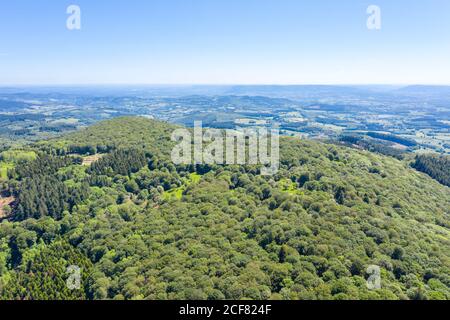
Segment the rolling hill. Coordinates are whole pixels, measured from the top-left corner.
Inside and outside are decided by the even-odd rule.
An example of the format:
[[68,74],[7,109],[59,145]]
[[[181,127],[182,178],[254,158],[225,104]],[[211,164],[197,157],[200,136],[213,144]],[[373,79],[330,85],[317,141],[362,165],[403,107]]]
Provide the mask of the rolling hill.
[[[275,176],[263,177],[256,166],[174,165],[170,159],[172,125],[142,118],[127,117],[101,122],[87,129],[55,139],[40,142],[30,147],[38,156],[35,160],[17,161],[2,184],[2,196],[15,198],[11,216],[0,223],[0,299],[450,299],[450,190],[425,174],[416,171],[405,161],[372,153],[324,143],[288,138],[281,138],[281,169]],[[81,267],[80,290],[69,290],[66,285],[68,266]],[[371,275],[369,266],[377,266],[381,272],[381,288],[370,290],[366,281]],[[83,158],[95,156],[95,161],[83,164]]]

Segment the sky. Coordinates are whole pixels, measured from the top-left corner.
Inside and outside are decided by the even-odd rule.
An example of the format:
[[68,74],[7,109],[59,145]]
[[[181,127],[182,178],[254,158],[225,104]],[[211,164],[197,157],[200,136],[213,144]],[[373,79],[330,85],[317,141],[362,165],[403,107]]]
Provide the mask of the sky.
[[[450,1],[442,0],[192,0],[0,0],[0,85],[141,84],[445,84],[450,85]],[[71,4],[78,5],[81,10],[81,30],[69,30],[65,24],[69,16],[66,11]],[[369,4],[380,7],[381,30],[369,30],[367,24]]]

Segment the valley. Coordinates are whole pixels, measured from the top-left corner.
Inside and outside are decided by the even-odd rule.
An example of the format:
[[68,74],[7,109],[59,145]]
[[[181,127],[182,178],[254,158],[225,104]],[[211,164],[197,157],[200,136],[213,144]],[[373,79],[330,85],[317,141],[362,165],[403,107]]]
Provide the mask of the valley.
[[[254,126],[268,127],[278,124],[283,134],[312,139],[342,141],[342,137],[351,137],[365,141],[359,146],[378,145],[377,150],[387,149],[388,153],[412,152],[416,153],[431,152],[450,154],[450,96],[448,88],[414,87],[397,88],[326,86],[261,86],[237,86],[225,87],[209,86],[181,88],[124,88],[114,87],[94,89],[34,88],[0,90],[0,144],[8,145],[56,137],[61,133],[74,131],[99,121],[127,115],[137,115],[191,127],[195,121],[202,121],[204,127],[227,128]],[[384,133],[397,137],[397,142],[379,138]],[[402,141],[414,141],[412,145]]]

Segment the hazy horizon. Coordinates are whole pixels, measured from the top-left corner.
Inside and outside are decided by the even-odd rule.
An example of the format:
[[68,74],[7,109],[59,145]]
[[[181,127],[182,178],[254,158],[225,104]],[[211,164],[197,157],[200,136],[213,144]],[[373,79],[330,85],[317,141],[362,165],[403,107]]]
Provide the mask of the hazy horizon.
[[53,87],[66,87],[70,88],[83,87],[227,87],[236,86],[249,87],[254,86],[263,87],[267,87],[271,86],[276,87],[311,87],[315,86],[330,87],[396,87],[398,88],[415,86],[432,87],[450,87],[450,83],[341,83],[290,83],[85,83],[54,83],[18,84],[12,83],[10,84],[0,84],[0,88],[6,89],[4,88],[39,87],[44,87],[48,88]]

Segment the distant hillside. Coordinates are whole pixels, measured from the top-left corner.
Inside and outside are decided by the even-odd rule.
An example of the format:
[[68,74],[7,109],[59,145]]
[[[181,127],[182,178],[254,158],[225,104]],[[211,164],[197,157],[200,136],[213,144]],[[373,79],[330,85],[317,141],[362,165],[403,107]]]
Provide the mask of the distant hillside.
[[[146,119],[126,117],[107,121],[58,139],[41,142],[33,147],[39,158],[15,164],[2,185],[2,196],[15,198],[10,221],[0,222],[0,299],[450,299],[450,189],[409,167],[408,163],[373,153],[318,142],[287,138],[281,138],[281,169],[275,176],[261,176],[257,166],[175,165],[166,157],[171,148],[169,136],[174,126]],[[78,265],[84,270],[80,291],[70,291],[65,288],[66,267]],[[381,289],[368,290],[366,280],[370,277],[369,266],[378,266],[381,272]],[[86,156],[96,152],[98,157],[89,157],[89,162],[83,161]]]
[[51,150],[59,154],[71,153],[90,154],[100,153],[122,148],[136,148],[160,154],[169,155],[173,144],[170,139],[172,131],[178,126],[162,122],[153,120],[142,117],[120,117],[98,123],[87,128],[71,134],[66,135],[61,138],[45,141],[38,143],[38,147],[48,151]]
[[331,85],[243,85],[241,86],[234,86],[225,91],[225,94],[234,95],[248,95],[252,96],[257,95],[269,97],[277,97],[303,99],[325,97],[331,97],[338,96],[342,97],[366,95],[372,93],[364,87]]
[[392,93],[410,97],[423,98],[427,98],[428,103],[432,99],[436,101],[440,101],[448,103],[450,96],[450,86],[444,86],[422,85],[410,85],[412,86],[407,86],[394,91]]
[[395,91],[407,94],[450,94],[450,86],[427,85],[426,85],[410,85],[412,86],[407,86],[399,89]]

